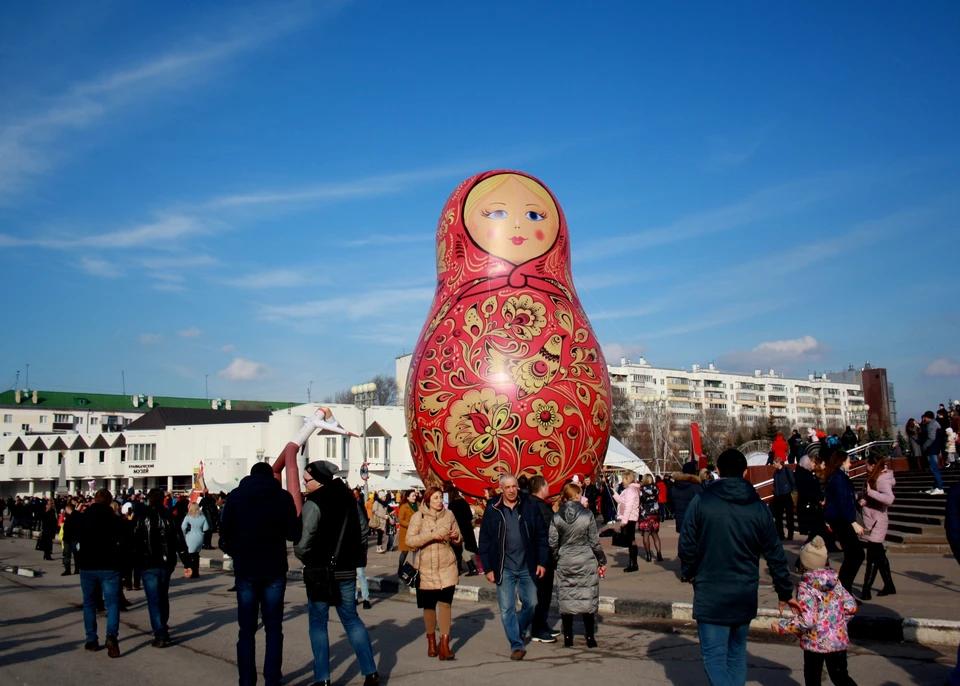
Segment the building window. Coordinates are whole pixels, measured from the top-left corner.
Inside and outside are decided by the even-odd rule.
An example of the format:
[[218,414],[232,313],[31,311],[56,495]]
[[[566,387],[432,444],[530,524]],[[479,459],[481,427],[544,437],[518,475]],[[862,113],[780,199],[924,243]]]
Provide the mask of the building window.
[[48,422],[48,416],[42,415],[41,415],[39,419],[39,423],[42,424],[47,424]]
[[156,444],[131,444],[129,447],[131,451],[131,462],[156,462]]
[[58,454],[58,466],[62,464],[63,460],[63,454],[62,452]]
[[42,466],[44,457],[43,453],[38,453],[37,458],[37,464],[38,466]]
[[83,451],[79,451],[79,458],[78,463],[80,464],[84,464],[85,460],[85,455]]
[[342,440],[342,458],[345,464],[349,462],[349,448],[350,444],[349,441],[349,437],[344,436]]
[[367,460],[379,462],[380,458],[379,440],[376,438],[367,438]]
[[17,466],[22,466],[23,464],[23,453],[18,453],[17,456]]
[[0,455],[0,466],[4,465],[5,463],[5,455],[1,454]]
[[90,420],[89,424],[92,426],[97,424],[98,422],[98,418],[96,417],[91,417]]
[[126,450],[122,449],[120,453],[120,459],[121,463],[124,463],[126,459]]
[[11,414],[5,414],[4,417],[4,423],[12,423],[13,421],[13,415]]
[[337,455],[337,438],[333,437],[329,437],[325,439],[325,454],[326,458],[331,459],[336,459]]
[[83,423],[83,418],[81,417],[76,417],[75,420],[77,425],[82,425]]
[[70,415],[62,414],[54,414],[54,423],[72,423],[72,419]]
[[21,431],[24,432],[29,432],[29,424],[22,424],[21,427]]
[[99,451],[99,463],[104,463],[105,461],[105,452],[106,451],[103,450]]

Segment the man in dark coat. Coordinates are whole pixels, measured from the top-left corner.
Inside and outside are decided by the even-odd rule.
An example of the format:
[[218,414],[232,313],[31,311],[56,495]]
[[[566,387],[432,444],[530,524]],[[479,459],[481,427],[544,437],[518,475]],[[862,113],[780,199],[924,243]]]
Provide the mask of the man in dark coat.
[[119,624],[120,571],[122,566],[122,547],[126,544],[123,525],[119,516],[115,514],[111,506],[112,496],[108,490],[102,489],[95,494],[93,504],[87,508],[80,519],[79,542],[83,557],[83,567],[80,573],[80,582],[83,598],[83,612],[86,637],[85,650],[96,651],[100,649],[97,631],[97,600],[102,597],[107,613],[107,627],[105,644],[110,658],[120,657],[118,640]]
[[[545,643],[553,643],[557,641],[555,633],[548,626],[548,616],[553,595],[556,567],[556,561],[551,557],[545,566],[545,572],[542,577],[536,579],[537,595],[537,603],[533,616],[531,630],[531,637],[533,641]],[[545,478],[539,475],[535,475],[529,479],[530,498],[532,502],[536,504],[549,530],[549,526],[554,514],[553,507],[546,501],[549,496],[549,488]]]
[[[536,585],[534,580],[544,576],[550,555],[549,548],[549,530],[536,504],[525,494],[521,494],[517,477],[504,473],[499,480],[501,495],[488,501],[481,524],[480,539],[478,543],[479,553],[488,581],[497,585],[498,602],[502,623],[511,648],[511,660],[522,660],[526,654],[523,638],[531,624],[536,603]],[[516,609],[518,595],[522,606],[519,616]]]
[[676,529],[679,533],[682,528],[684,519],[690,504],[702,491],[700,479],[697,474],[697,462],[689,461],[682,466],[682,473],[673,475],[673,483],[671,487],[671,494],[674,506],[674,514]]
[[783,549],[770,511],[747,478],[747,460],[738,450],[730,449],[719,456],[718,463],[721,479],[707,483],[702,493],[689,505],[680,534],[679,547],[682,579],[694,584],[693,618],[697,620],[702,660],[710,683],[742,684],[746,682],[746,645],[750,622],[758,615],[759,559],[761,555],[766,559],[780,603],[781,613],[788,605],[798,614],[801,610],[799,603],[792,599],[792,586]]
[[203,550],[212,550],[212,536],[219,531],[220,519],[220,515],[216,498],[208,492],[205,491],[203,496],[200,501],[200,505],[201,511],[207,521],[208,527],[204,534]]
[[802,437],[797,429],[794,429],[789,439],[787,439],[789,450],[788,460],[790,464],[798,463],[800,459],[804,454],[804,442]]
[[853,449],[858,445],[859,441],[857,434],[852,426],[847,426],[840,438],[840,442],[842,449],[848,452]]
[[928,411],[923,414],[921,431],[922,451],[927,458],[929,467],[935,479],[935,487],[925,493],[932,495],[940,495],[944,493],[941,473],[939,467],[939,457],[942,450],[944,434],[932,411]]
[[794,472],[790,468],[785,466],[780,460],[774,462],[774,484],[771,508],[774,515],[780,541],[784,540],[784,530],[783,521],[786,517],[787,531],[787,539],[794,540],[794,506],[793,495],[797,489]]
[[[356,610],[356,569],[364,566],[369,528],[365,514],[361,515],[362,504],[357,501],[347,485],[333,476],[338,469],[330,462],[316,461],[307,465],[303,478],[304,491],[307,495],[302,512],[302,534],[294,549],[295,555],[304,565],[304,577],[307,584],[309,632],[314,654],[314,682],[329,683],[329,640],[327,628],[330,606],[334,605],[365,679],[364,686],[378,686],[380,682],[368,632]],[[329,596],[324,584],[332,575],[332,582],[339,585],[339,603]],[[336,566],[330,569],[332,558],[336,558]]]
[[[255,636],[262,613],[266,642],[263,673],[266,686],[278,686],[281,680],[283,639],[282,626],[284,600],[288,567],[287,542],[299,540],[299,520],[293,498],[290,493],[282,488],[268,462],[258,462],[231,493],[220,526],[219,548],[232,557],[237,597],[239,633],[237,648],[237,660],[240,684],[255,684],[257,680]],[[205,499],[214,500],[206,494]]]
[[[169,614],[169,587],[172,573],[176,567],[178,556],[185,568],[184,577],[190,578],[192,573],[187,545],[181,527],[175,523],[173,517],[163,505],[164,495],[162,489],[156,488],[148,492],[148,511],[135,521],[133,533],[133,564],[141,568],[141,580],[145,593],[151,625],[155,638],[152,644],[154,648],[165,648],[173,643],[170,637],[168,624]],[[81,561],[85,570],[86,557],[81,545]]]

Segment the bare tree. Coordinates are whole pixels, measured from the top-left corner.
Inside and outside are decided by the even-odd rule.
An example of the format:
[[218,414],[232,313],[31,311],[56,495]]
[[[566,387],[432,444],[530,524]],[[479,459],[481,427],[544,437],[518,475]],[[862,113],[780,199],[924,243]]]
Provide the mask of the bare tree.
[[629,435],[634,431],[633,412],[633,404],[628,393],[616,386],[613,386],[611,397],[612,402],[611,415],[611,432],[613,436],[626,445]]
[[351,389],[340,389],[332,395],[325,396],[322,402],[326,404],[354,404],[354,397],[350,390]]
[[376,384],[377,388],[375,400],[375,404],[381,406],[396,405],[398,397],[398,389],[396,377],[383,374],[379,374],[373,377],[372,382]]

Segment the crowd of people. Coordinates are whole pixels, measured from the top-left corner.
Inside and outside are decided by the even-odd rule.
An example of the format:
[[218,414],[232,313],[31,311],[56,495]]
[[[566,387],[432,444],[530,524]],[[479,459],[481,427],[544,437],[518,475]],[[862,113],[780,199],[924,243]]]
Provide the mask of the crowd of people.
[[[451,648],[454,592],[460,577],[481,574],[494,585],[510,659],[523,660],[528,640],[574,646],[577,616],[587,648],[597,648],[596,624],[601,582],[609,564],[600,537],[612,534],[614,546],[628,550],[627,574],[639,569],[638,535],[646,563],[664,560],[659,534],[663,521],[675,520],[682,580],[692,583],[702,660],[711,684],[743,684],[746,677],[746,635],[757,613],[758,559],[766,558],[783,611],[792,613],[772,628],[801,639],[806,683],[818,683],[824,664],[834,684],[853,684],[846,664],[847,624],[861,602],[872,600],[877,575],[883,581],[877,597],[897,593],[884,545],[896,481],[888,458],[875,454],[867,460],[866,479],[860,488],[852,480],[850,451],[858,444],[852,428],[840,436],[795,433],[774,442],[772,497],[767,507],[749,480],[745,456],[729,449],[703,469],[688,461],[680,472],[657,477],[624,472],[616,487],[608,476],[573,478],[552,500],[544,477],[503,475],[484,501],[468,503],[453,484],[394,493],[349,488],[329,462],[311,462],[303,473],[302,514],[266,463],[258,463],[230,494],[168,494],[159,489],[115,498],[104,489],[89,497],[11,499],[4,504],[10,526],[39,531],[37,547],[50,560],[55,540],[62,546],[64,575],[80,573],[86,650],[99,651],[98,613],[106,613],[105,647],[110,658],[119,656],[119,613],[130,605],[123,592],[144,590],[156,649],[172,645],[168,586],[179,562],[185,579],[198,578],[200,550],[212,549],[214,532],[224,556],[232,558],[238,609],[237,661],[241,684],[256,683],[255,640],[261,617],[266,639],[263,672],[267,684],[280,684],[283,643],[282,621],[290,542],[304,572],[315,683],[330,684],[328,622],[331,606],[337,611],[367,686],[380,683],[369,636],[357,609],[371,607],[366,577],[368,542],[375,535],[377,554],[400,550],[397,577],[416,588],[417,607],[423,612],[427,656],[445,661],[457,659]],[[955,429],[928,411],[915,437],[940,490],[939,468],[955,464]],[[782,544],[797,534],[806,538],[796,565],[800,577],[795,596]],[[960,512],[947,517],[948,537],[960,562]],[[551,628],[550,607],[556,593],[561,627]],[[867,565],[858,594],[853,586],[865,561]],[[843,555],[839,570],[830,567],[830,556]],[[960,492],[955,488],[949,500],[957,511]]]

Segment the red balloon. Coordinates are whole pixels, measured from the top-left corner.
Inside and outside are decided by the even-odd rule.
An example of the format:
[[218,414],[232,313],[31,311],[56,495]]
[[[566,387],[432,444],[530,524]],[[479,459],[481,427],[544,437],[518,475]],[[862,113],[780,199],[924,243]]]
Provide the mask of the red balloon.
[[599,470],[609,442],[611,405],[609,377],[600,346],[576,294],[570,270],[570,246],[565,218],[554,196],[538,179],[517,171],[491,171],[471,177],[459,185],[445,204],[437,230],[437,284],[435,297],[412,357],[406,388],[407,434],[416,469],[427,486],[450,481],[469,497],[482,499],[503,473],[545,476],[553,496],[575,475],[594,475]]

